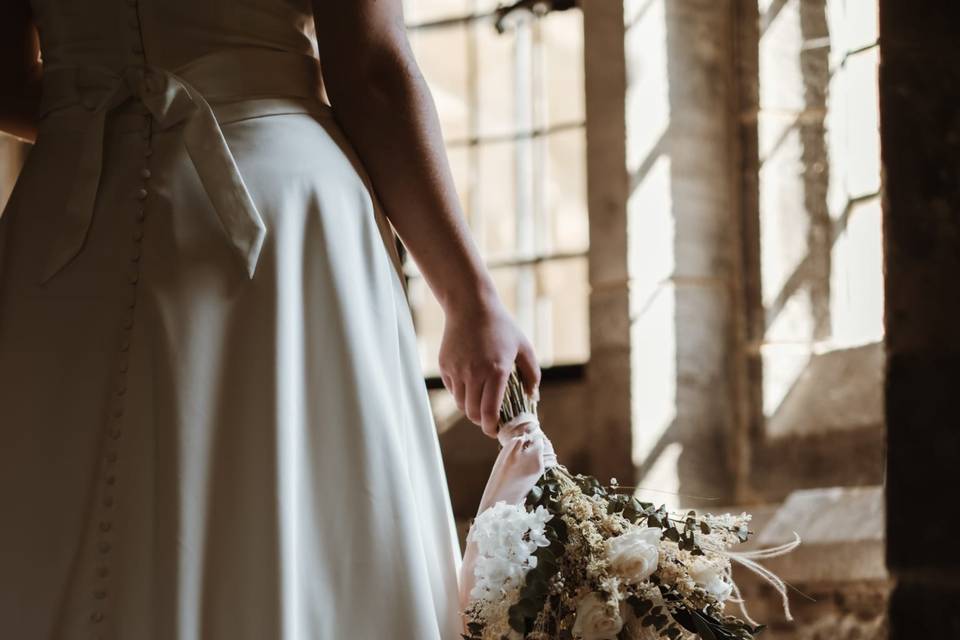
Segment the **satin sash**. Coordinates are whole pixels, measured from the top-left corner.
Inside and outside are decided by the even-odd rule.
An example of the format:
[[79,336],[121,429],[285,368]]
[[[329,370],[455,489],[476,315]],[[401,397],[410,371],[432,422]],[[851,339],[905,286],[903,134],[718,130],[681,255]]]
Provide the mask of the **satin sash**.
[[183,142],[200,180],[222,225],[227,240],[240,259],[248,276],[252,279],[266,234],[264,222],[244,183],[210,103],[265,97],[319,98],[319,65],[317,59],[297,53],[252,48],[216,51],[173,70],[138,63],[119,70],[92,66],[57,67],[44,70],[41,117],[62,108],[80,104],[90,112],[79,157],[77,172],[70,189],[63,221],[41,275],[41,282],[47,282],[81,252],[93,219],[102,169],[104,136],[108,117],[112,111],[132,100],[141,103],[161,131],[182,124]]

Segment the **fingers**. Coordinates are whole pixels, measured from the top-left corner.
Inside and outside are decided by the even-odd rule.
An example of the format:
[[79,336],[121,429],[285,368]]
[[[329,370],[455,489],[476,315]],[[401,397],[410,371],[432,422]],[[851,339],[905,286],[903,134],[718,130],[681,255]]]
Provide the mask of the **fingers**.
[[497,436],[500,409],[509,377],[509,372],[501,368],[497,368],[487,379],[484,384],[480,410],[481,426],[484,433],[493,439]]
[[504,366],[493,366],[485,373],[468,377],[457,377],[446,373],[440,374],[445,386],[454,397],[458,408],[463,411],[470,421],[481,426],[482,430],[487,437],[496,438],[499,420],[499,413],[509,376],[509,371]]
[[451,395],[453,394],[453,382],[451,377],[445,372],[441,371],[440,375],[444,386]]
[[466,382],[463,377],[444,372],[441,372],[441,378],[445,387],[451,394],[454,398],[457,408],[465,413],[473,422],[479,422],[479,417],[476,421],[471,415],[479,415],[479,398],[482,393],[482,386],[476,393],[478,399],[474,400],[474,393],[471,385]]
[[443,378],[448,390],[454,398],[457,406],[461,411],[464,411],[465,389],[465,385],[457,379],[456,379],[448,375]]
[[538,389],[541,378],[541,371],[537,361],[535,353],[531,344],[525,341],[521,346],[518,352],[516,362],[518,370],[524,383],[525,389],[528,395],[534,398],[538,398]]
[[481,422],[481,405],[483,390],[485,380],[482,376],[469,379],[466,385],[466,397],[465,412],[468,418],[474,423],[479,425]]

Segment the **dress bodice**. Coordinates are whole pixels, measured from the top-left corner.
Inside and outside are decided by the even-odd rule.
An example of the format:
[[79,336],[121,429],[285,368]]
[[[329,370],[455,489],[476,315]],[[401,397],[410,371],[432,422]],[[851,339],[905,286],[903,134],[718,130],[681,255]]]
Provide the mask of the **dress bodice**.
[[145,62],[153,66],[172,69],[204,55],[223,49],[258,48],[316,55],[312,13],[310,0],[30,0],[39,32],[45,68],[64,66],[95,66],[116,69]]
[[69,196],[63,225],[41,279],[44,283],[81,252],[94,217],[108,121],[117,110],[148,117],[152,130],[176,132],[181,138],[229,238],[252,278],[265,235],[264,224],[250,196],[222,131],[215,106],[242,101],[247,116],[318,109],[323,92],[316,51],[310,0],[33,0],[34,19],[40,35],[43,69],[39,140],[49,129],[43,126],[46,117],[56,113],[68,119],[77,118],[85,136],[78,160],[79,172]]

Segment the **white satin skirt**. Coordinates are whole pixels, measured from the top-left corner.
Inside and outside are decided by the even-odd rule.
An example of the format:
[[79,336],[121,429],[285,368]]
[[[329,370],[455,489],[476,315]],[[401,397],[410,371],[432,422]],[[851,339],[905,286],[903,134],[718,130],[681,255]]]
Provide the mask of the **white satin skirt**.
[[328,108],[314,100],[272,99],[225,104],[213,110],[267,231],[252,280],[240,264],[181,140],[183,124],[158,131],[134,101],[108,116],[94,216],[81,251],[50,280],[40,283],[78,168],[88,117],[78,105],[45,120],[0,225],[0,636],[18,640],[196,640],[458,640],[457,582],[460,554],[438,442],[418,360],[414,330],[388,227],[362,170]]

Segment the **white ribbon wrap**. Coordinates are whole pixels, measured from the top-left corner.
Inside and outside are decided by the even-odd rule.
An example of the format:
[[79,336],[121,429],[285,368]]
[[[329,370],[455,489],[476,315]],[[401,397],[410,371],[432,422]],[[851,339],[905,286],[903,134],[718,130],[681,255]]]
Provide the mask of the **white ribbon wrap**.
[[[557,458],[551,442],[542,431],[537,416],[528,412],[519,414],[508,422],[500,426],[497,437],[502,446],[491,471],[477,513],[478,515],[499,501],[515,505],[523,504],[528,494],[548,467],[557,466]],[[475,582],[474,569],[476,561],[476,544],[467,542],[460,573],[459,590],[461,610],[466,608],[469,603],[469,595]]]

